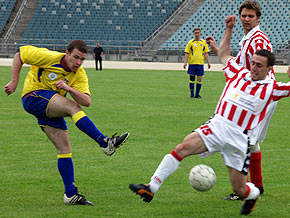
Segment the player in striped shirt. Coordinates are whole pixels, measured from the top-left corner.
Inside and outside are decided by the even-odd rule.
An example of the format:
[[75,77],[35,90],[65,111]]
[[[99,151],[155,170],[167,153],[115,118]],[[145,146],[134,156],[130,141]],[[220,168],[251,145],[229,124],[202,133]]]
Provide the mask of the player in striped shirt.
[[[241,210],[241,214],[246,215],[251,213],[254,209],[257,200],[260,194],[260,190],[252,183],[246,182],[249,164],[249,138],[247,134],[250,130],[254,129],[265,117],[268,112],[269,106],[272,101],[277,101],[284,97],[289,97],[290,93],[290,82],[286,83],[277,82],[266,75],[273,69],[275,58],[272,53],[264,49],[259,50],[253,55],[250,71],[237,63],[234,58],[230,56],[230,42],[234,25],[236,20],[235,16],[230,16],[226,18],[226,30],[221,43],[218,54],[220,61],[226,66],[223,68],[227,80],[222,94],[217,105],[214,117],[190,134],[186,136],[183,142],[177,145],[173,151],[169,154],[165,155],[152,177],[149,184],[130,184],[129,188],[140,196],[146,202],[150,202],[168,176],[175,172],[183,159],[191,155],[203,154],[205,156],[211,155],[217,152],[221,152],[224,162],[228,169],[234,192],[245,201]],[[287,73],[290,79],[290,65]]]
[[[240,6],[239,13],[240,19],[242,23],[245,34],[240,42],[241,48],[239,52],[236,57],[236,62],[250,70],[250,63],[255,52],[260,49],[265,49],[272,52],[272,46],[268,38],[265,33],[260,30],[259,23],[261,15],[261,9],[259,3],[255,1],[246,1]],[[262,195],[263,191],[264,193],[263,180],[261,166],[261,161],[262,157],[259,142],[263,142],[269,125],[269,123],[277,105],[277,102],[273,102],[269,107],[269,112],[265,118],[256,128],[249,133],[251,141],[250,142],[251,145],[250,150],[251,155],[250,160],[250,178],[253,183],[260,189]],[[218,50],[214,38],[210,36],[206,38],[212,50],[217,54]],[[232,192],[229,196],[224,198],[226,200],[237,200],[240,198]],[[275,75],[273,70],[268,74],[268,78],[275,79]]]

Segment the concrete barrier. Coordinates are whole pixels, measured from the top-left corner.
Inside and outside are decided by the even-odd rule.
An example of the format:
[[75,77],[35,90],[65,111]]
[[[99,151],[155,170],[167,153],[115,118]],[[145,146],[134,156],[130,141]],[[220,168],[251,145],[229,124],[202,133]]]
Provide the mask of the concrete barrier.
[[[138,69],[159,70],[184,70],[183,67],[183,63],[176,63],[154,62],[141,62],[111,61],[103,61],[103,69]],[[207,64],[205,64],[205,71],[221,71],[222,69],[222,65],[220,64],[211,64],[211,68],[209,69],[207,68]],[[278,66],[274,66],[274,71],[277,73],[286,73],[288,68],[288,66],[280,66],[276,65]],[[0,58],[0,66],[11,66],[12,64],[12,59],[2,58]],[[86,60],[83,65],[86,68],[95,68],[95,64],[94,60]]]

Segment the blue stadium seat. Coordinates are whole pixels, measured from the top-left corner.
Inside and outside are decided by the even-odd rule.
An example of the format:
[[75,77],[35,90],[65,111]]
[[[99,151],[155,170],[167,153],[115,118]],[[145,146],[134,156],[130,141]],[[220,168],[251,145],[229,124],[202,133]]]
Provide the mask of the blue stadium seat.
[[[198,26],[202,28],[202,37],[204,38],[209,35],[211,35],[215,37],[218,43],[220,42],[224,31],[224,18],[230,14],[234,14],[238,17],[238,8],[245,0],[228,1],[226,0],[206,0],[190,18],[161,46],[161,50],[171,44],[172,49],[181,50],[185,48],[187,41],[194,37],[191,30]],[[260,23],[261,28],[268,36],[273,44],[287,42],[290,38],[290,31],[289,27],[290,19],[289,15],[290,7],[289,0],[270,1],[266,0],[257,0],[260,4],[262,8],[262,15]],[[238,18],[237,22],[232,39],[232,44],[236,46],[238,45],[239,41],[244,35],[242,27]],[[175,46],[175,42],[179,42],[183,42],[180,48]]]
[[0,0],[0,33],[2,33],[11,13],[16,2],[16,0],[9,0],[11,1],[4,0]]
[[[40,33],[34,36],[40,36],[44,39],[52,37],[73,40],[77,35],[80,39],[87,40],[121,40],[129,38],[138,41],[143,41],[162,24],[175,9],[180,4],[181,0],[159,0],[155,1],[133,0],[84,0],[80,1],[70,0],[40,0],[38,6],[30,23],[22,37],[24,39],[27,35],[31,36],[28,32]],[[45,34],[46,30],[53,34]],[[158,2],[159,7],[155,6]]]

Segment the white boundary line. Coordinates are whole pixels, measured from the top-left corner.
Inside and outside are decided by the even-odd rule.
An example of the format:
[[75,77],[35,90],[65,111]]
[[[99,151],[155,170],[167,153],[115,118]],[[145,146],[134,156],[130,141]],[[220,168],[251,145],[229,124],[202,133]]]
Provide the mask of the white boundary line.
[[[176,63],[154,62],[143,62],[115,61],[103,61],[103,68],[106,69],[138,69],[159,70],[184,70],[183,67],[183,63]],[[211,69],[207,69],[207,64],[205,64],[205,71],[222,71],[222,65],[220,64],[211,64]],[[11,66],[12,64],[12,59],[4,58],[0,58],[0,66]],[[277,73],[286,73],[288,68],[288,66],[280,66],[276,65],[278,66],[274,66],[274,71]],[[93,60],[87,60],[83,63],[84,68],[95,68],[95,61]]]

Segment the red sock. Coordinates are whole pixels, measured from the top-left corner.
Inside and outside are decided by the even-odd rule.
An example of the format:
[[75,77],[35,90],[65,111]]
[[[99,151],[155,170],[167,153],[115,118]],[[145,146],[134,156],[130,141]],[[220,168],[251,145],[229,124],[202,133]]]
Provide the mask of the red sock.
[[251,182],[257,187],[263,187],[263,181],[261,166],[261,160],[262,158],[261,151],[257,152],[259,153],[251,153],[250,158],[250,168],[249,166]]
[[179,162],[183,160],[183,158],[177,154],[173,149],[171,153],[170,153],[173,157],[179,161]]

